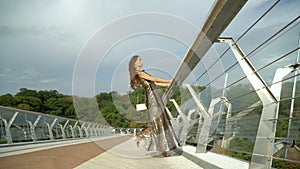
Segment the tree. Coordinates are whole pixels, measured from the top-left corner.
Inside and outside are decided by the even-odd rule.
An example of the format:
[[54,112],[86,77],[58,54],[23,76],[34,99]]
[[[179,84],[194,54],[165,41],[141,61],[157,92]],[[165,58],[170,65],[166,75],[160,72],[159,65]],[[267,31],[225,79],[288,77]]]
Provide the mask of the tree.
[[91,98],[77,97],[73,97],[75,103],[74,105],[78,119],[85,121],[88,121],[93,122],[97,117],[99,113],[99,109],[97,104],[96,103],[95,98]]
[[16,105],[16,101],[14,97],[10,94],[8,94],[0,96],[0,105],[2,106],[15,107]]
[[36,90],[30,90],[26,88],[21,88],[20,91],[14,96],[28,96],[37,97],[38,99],[38,94]]
[[73,106],[72,97],[57,98],[53,98],[48,99],[44,104],[46,111],[47,114],[49,114],[66,117],[71,118],[71,117],[74,118],[75,116],[75,112],[73,108],[72,108]]
[[118,112],[116,108],[112,102],[111,102],[101,110],[102,115],[109,124],[115,127],[129,127],[128,123],[126,123],[126,119]]
[[31,96],[22,96],[18,95],[20,96],[15,96],[15,98],[17,105],[22,104],[26,104],[30,106],[32,108],[29,110],[33,111],[40,112],[42,104],[41,100],[39,98]]
[[43,102],[51,98],[56,98],[63,97],[63,95],[58,93],[59,92],[55,90],[52,90],[48,91],[38,91],[37,93],[37,97],[41,99],[42,103]]
[[113,98],[112,100],[112,96],[111,93],[107,93],[103,92],[104,93],[101,93],[97,95],[96,96],[96,100],[98,104],[100,109],[104,108],[109,102],[112,102]]
[[26,110],[32,110],[31,106],[27,104],[23,103],[19,103],[21,104],[18,104],[17,108],[19,109]]

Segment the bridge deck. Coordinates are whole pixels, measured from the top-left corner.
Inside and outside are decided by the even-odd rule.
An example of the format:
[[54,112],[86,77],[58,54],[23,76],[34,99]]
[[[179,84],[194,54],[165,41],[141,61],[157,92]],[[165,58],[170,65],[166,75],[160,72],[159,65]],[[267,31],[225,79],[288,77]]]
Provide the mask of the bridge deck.
[[123,136],[121,137],[111,137],[94,140],[83,140],[83,142],[78,141],[65,143],[60,144],[56,143],[50,143],[26,145],[10,147],[4,147],[0,148],[0,169],[13,169],[17,168],[22,169],[39,169],[41,168],[46,169],[65,168],[63,169],[74,168],[80,169],[101,168],[144,168],[144,169],[151,168],[187,168],[194,169],[202,168],[197,165],[183,156],[175,153],[173,153],[171,157],[165,158],[154,152],[145,151],[142,147],[136,147],[133,137],[127,136]]
[[62,168],[67,169],[71,168],[82,169],[104,168],[131,169],[139,168],[148,169],[157,168],[176,169],[187,168],[191,169],[212,168],[221,168],[230,169],[234,168],[245,169],[249,167],[249,163],[226,156],[209,152],[207,153],[194,153],[196,148],[191,146],[183,146],[182,151],[170,152],[171,156],[166,158],[161,156],[159,153],[152,151],[145,151],[142,144],[138,148],[135,144],[134,138],[130,136],[110,136],[108,137],[104,137],[69,141],[29,144],[4,147],[3,145],[0,149],[0,169],[41,169],[58,169]]

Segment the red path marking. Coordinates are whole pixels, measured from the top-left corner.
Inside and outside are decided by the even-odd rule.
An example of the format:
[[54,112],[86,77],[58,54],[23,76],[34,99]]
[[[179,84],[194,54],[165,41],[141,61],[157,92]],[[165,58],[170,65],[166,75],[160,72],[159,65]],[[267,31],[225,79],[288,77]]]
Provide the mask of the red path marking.
[[22,154],[3,157],[0,158],[0,169],[66,169],[73,168],[83,163],[113,147],[131,138],[124,136],[122,137],[112,138],[94,142],[83,143],[72,145],[54,148],[27,153]]

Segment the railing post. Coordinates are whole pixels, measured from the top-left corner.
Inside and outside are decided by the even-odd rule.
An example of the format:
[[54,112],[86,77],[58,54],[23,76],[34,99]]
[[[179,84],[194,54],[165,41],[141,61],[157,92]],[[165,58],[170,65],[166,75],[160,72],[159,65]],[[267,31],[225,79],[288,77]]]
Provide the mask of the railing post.
[[[282,84],[281,79],[293,70],[291,66],[290,69],[284,69],[276,71],[276,74],[273,81],[273,85],[270,88],[256,70],[250,61],[242,51],[237,45],[232,38],[219,38],[220,42],[226,42],[230,47],[234,54],[234,55],[248,79],[251,84],[262,102],[263,108],[258,128],[257,134],[250,165],[250,168],[264,168],[268,169],[271,168],[275,137],[278,114],[280,95]],[[294,69],[297,67],[293,67]]]
[[99,124],[97,131],[98,132],[98,136],[101,136],[101,126],[103,125]]
[[52,122],[50,126],[49,123],[45,122],[46,126],[47,124],[49,136],[50,140],[54,140],[53,131],[52,130],[57,120],[57,118],[55,118],[53,122]]
[[169,109],[166,107],[165,107],[167,114],[168,115],[171,122],[172,124],[174,120],[174,118],[171,113]]
[[99,136],[103,136],[104,135],[102,130],[103,126],[101,124],[99,127]]
[[[211,116],[207,110],[205,108],[197,94],[191,86],[192,85],[186,84],[183,85],[186,86],[190,93],[197,106],[199,109],[200,118],[199,119],[199,125],[197,133],[197,138],[196,136],[197,141],[197,145],[196,152],[198,153],[202,153],[206,152],[207,141],[208,141],[209,130],[208,126],[207,126],[210,121],[211,124],[210,116]],[[204,119],[202,123],[202,118]],[[203,126],[200,128],[201,124]]]
[[215,127],[214,129],[212,126],[212,122],[214,117],[218,116],[222,113],[221,112],[217,113],[214,115],[214,109],[216,104],[222,101],[222,99],[220,98],[214,98],[216,99],[212,99],[208,112],[209,116],[205,117],[204,118],[201,131],[199,135],[199,137],[197,147],[197,152],[201,153],[206,152],[206,149],[209,142],[213,140],[211,139],[210,138],[210,133],[216,129],[217,125],[213,127]]
[[[170,100],[174,105],[179,114],[177,118],[181,117],[183,121],[180,124],[178,121],[174,121],[173,123],[173,127],[176,132],[181,144],[181,145],[185,145],[185,144],[187,137],[188,129],[189,131],[190,127],[194,125],[195,121],[191,119],[190,120],[191,115],[195,112],[195,109],[190,110],[186,116],[182,111],[180,107],[174,99],[170,99]],[[179,133],[180,128],[182,128],[181,133]]]
[[90,136],[91,137],[95,136],[94,135],[94,124],[92,122],[89,128]]
[[12,137],[11,133],[10,128],[16,118],[18,114],[18,112],[15,112],[11,119],[10,119],[8,123],[6,119],[2,119],[4,123],[6,135],[5,137],[7,141],[8,144],[10,144],[14,141],[12,141]]
[[62,134],[62,138],[65,139],[65,134],[63,130],[63,126],[60,124],[57,125],[60,127]]
[[107,128],[107,135],[111,135],[111,127],[109,125]]
[[89,137],[91,136],[90,131],[89,133],[91,123],[88,123],[87,127],[84,128],[86,133],[86,136]]
[[40,114],[32,125],[32,122],[31,122],[27,120],[27,121],[29,124],[30,125],[31,137],[33,141],[37,141],[37,139],[35,129],[37,125],[38,124],[41,117],[41,116]]
[[[106,136],[107,135],[106,131],[106,127],[107,126],[103,125],[102,130],[104,136]],[[122,133],[121,129],[120,130]]]
[[[107,136],[108,135],[107,128],[106,126],[103,127],[104,135]],[[123,132],[122,130],[123,134],[125,133]]]
[[94,124],[93,127],[93,136],[97,136],[97,130],[96,132],[97,128],[96,130],[97,124]]
[[80,126],[77,126],[79,133],[80,138],[83,138],[83,134],[82,130]]
[[68,119],[62,128],[62,134],[64,139],[66,139],[66,135],[65,130],[69,122],[69,121]]
[[57,125],[61,128],[62,134],[63,139],[66,139],[65,128],[67,126],[68,122],[68,120],[64,125],[64,126],[60,124]]
[[77,120],[74,125],[75,126],[71,126],[71,131],[73,139],[74,138],[76,138],[75,133],[75,131],[74,131],[77,126],[78,122]]
[[263,104],[263,109],[260,120],[258,128],[257,134],[250,165],[250,168],[264,168],[268,169],[271,168],[272,159],[273,151],[273,146],[275,134],[274,126],[274,122],[276,127],[276,121],[271,121],[269,119],[277,119],[277,106],[278,104],[277,99],[271,91],[265,82],[255,69],[251,63],[246,56],[233,40],[232,38],[220,38],[220,41],[228,43],[234,54],[234,55],[248,79],[251,84],[259,97]]
[[102,131],[101,133],[102,126],[103,125],[99,124],[98,131],[98,135],[101,136],[102,136]]
[[92,123],[90,126],[89,132],[90,130],[90,136],[93,137],[95,136],[94,130],[95,124]]
[[224,130],[222,142],[221,147],[224,148],[229,148],[230,143],[231,133],[228,131],[231,131],[232,126],[229,121],[229,119],[231,116],[231,105],[229,102],[228,106],[227,110],[228,109],[226,116],[225,128]]
[[86,122],[83,122],[80,128],[80,130],[83,138],[83,131],[85,133],[86,137],[88,137],[88,133],[87,135],[85,126]]
[[95,134],[97,137],[100,136],[99,133],[99,129],[100,125],[98,123],[95,128]]

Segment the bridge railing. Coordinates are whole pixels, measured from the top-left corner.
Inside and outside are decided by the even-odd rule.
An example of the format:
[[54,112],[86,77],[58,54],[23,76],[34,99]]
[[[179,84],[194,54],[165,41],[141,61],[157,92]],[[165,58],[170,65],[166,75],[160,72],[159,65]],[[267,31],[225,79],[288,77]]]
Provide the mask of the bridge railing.
[[66,118],[35,112],[28,111],[12,108],[0,106],[0,144],[11,144],[21,142],[32,142],[50,140],[65,140],[69,139],[82,138],[104,136],[110,135],[114,134],[113,130],[114,128],[110,126],[89,122]]
[[[286,165],[300,165],[300,111],[300,87],[298,82],[299,54],[299,41],[300,19],[298,12],[287,20],[281,20],[274,23],[270,23],[277,13],[285,8],[285,1],[271,1],[266,8],[259,13],[251,14],[244,13],[254,7],[246,4],[241,12],[234,18],[233,13],[215,9],[220,6],[221,1],[218,1],[211,14],[215,12],[225,12],[224,15],[230,15],[235,21],[235,25],[240,22],[245,23],[250,22],[249,27],[243,29],[229,24],[228,29],[226,23],[218,23],[219,15],[214,18],[209,17],[200,34],[207,36],[206,40],[211,40],[211,44],[204,43],[203,37],[199,36],[184,59],[176,74],[174,81],[163,99],[172,101],[177,110],[172,113],[171,121],[177,135],[183,144],[189,144],[197,146],[197,152],[203,153],[209,150],[248,160],[251,168],[268,168]],[[180,101],[171,99],[176,90],[180,90],[182,96]],[[219,34],[209,34],[211,28],[214,32],[215,27],[224,28]],[[240,20],[239,15],[249,15],[249,21]],[[203,31],[209,23],[213,23],[209,30]],[[234,32],[239,36],[227,37]],[[226,5],[234,1],[222,1]],[[266,26],[270,29],[261,29]],[[239,9],[233,7],[233,11]]]

